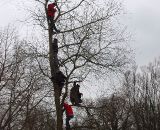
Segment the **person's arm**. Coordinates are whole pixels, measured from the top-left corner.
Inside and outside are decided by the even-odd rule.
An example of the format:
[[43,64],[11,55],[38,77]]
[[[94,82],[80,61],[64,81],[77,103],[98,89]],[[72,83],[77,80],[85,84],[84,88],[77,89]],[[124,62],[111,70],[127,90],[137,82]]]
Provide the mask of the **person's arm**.
[[79,94],[82,98],[83,94],[83,93],[79,93]]
[[55,14],[57,10],[58,9],[54,8],[52,10]]

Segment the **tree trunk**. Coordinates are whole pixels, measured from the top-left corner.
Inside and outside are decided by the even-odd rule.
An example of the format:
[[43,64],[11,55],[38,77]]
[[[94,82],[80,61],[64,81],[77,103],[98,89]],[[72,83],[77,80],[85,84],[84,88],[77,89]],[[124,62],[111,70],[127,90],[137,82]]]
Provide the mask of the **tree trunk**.
[[57,120],[57,125],[56,123],[57,127],[57,130],[63,130],[62,125],[63,127],[63,116],[62,109],[60,101],[60,97],[58,93],[60,92],[58,90],[57,92],[58,88],[57,90],[54,91],[55,97],[56,110]]
[[[53,33],[52,35],[52,31],[53,30],[49,29],[49,59],[51,71],[51,76],[54,77],[57,71],[58,73],[59,69],[58,61],[57,52],[58,54],[57,47],[57,39],[54,39],[54,42],[52,37]],[[63,118],[62,107],[60,99],[61,92],[60,94],[60,88],[53,78],[52,77],[52,81],[54,89],[55,104],[56,108],[57,121],[56,128],[57,126],[57,130],[63,130]]]

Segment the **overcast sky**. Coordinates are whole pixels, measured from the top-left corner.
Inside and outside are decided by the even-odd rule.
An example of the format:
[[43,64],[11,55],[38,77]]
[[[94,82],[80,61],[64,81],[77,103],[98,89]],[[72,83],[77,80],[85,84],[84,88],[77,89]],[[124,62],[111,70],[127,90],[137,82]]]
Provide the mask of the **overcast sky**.
[[[147,65],[148,63],[149,62],[154,60],[154,58],[160,56],[160,9],[159,4],[160,6],[160,0],[124,0],[123,4],[124,2],[125,9],[127,13],[128,14],[123,18],[126,25],[127,23],[129,31],[134,35],[134,42],[131,43],[133,48],[134,50],[135,48],[136,57],[136,61],[137,65]],[[17,22],[17,19],[22,19],[25,14],[21,13],[21,8],[18,7],[18,6],[22,0],[11,0],[13,1],[7,0],[0,0],[0,27],[4,27],[5,26],[9,24],[7,23],[13,23]],[[18,28],[21,29],[23,28]]]
[[148,64],[148,62],[155,60],[153,59],[160,56],[160,9],[159,4],[160,6],[160,0],[125,0],[124,3],[126,9],[128,14],[126,19],[128,26],[132,31],[135,35],[135,40],[133,44],[132,42],[132,46],[136,49],[136,61],[138,65],[144,65]]

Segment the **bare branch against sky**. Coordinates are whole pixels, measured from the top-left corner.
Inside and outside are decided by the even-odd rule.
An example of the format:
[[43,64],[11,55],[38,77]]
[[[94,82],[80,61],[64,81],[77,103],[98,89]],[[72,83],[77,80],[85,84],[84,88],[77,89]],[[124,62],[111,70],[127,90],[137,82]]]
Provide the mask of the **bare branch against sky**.
[[[159,35],[160,33],[160,8],[159,10],[160,1],[156,0],[124,0],[124,6],[127,14],[122,18],[122,22],[123,22],[128,25],[128,27],[131,31],[131,32],[135,37],[134,36],[134,41],[131,43],[136,52],[136,61],[138,65],[144,65],[153,60],[154,58],[159,56],[160,54],[159,47],[160,49],[160,43],[159,45],[160,39]],[[30,4],[30,1],[16,0],[9,1],[11,0],[6,0],[4,1],[0,1],[0,18],[1,16],[0,27],[2,27],[8,25],[8,23],[17,24],[20,28],[19,23],[17,23],[18,20],[22,20],[26,15],[23,7],[21,6],[29,6],[26,4]],[[25,25],[21,23],[21,27]]]

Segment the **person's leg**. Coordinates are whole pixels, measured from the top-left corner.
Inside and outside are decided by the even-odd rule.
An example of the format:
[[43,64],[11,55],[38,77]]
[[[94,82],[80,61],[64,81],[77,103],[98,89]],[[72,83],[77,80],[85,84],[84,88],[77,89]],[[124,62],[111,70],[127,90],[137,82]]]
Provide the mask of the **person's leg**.
[[57,29],[55,25],[54,20],[52,24],[53,29],[57,32],[59,32],[61,31]]
[[48,17],[49,25],[52,30],[53,30],[53,25],[52,27],[53,22],[53,18],[49,16]]
[[67,116],[66,121],[66,129],[70,128],[70,123],[69,122],[72,117],[73,119],[73,116]]
[[66,122],[66,128],[70,128],[70,126],[69,122],[71,118],[68,116],[67,115]]
[[53,28],[56,32],[61,32],[56,28],[54,20],[54,17],[48,17],[49,22],[50,26],[50,27],[52,30],[53,32]]

